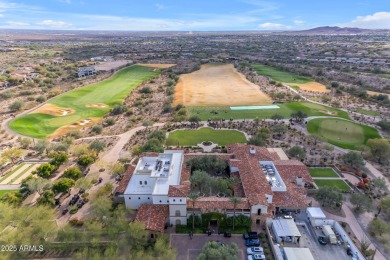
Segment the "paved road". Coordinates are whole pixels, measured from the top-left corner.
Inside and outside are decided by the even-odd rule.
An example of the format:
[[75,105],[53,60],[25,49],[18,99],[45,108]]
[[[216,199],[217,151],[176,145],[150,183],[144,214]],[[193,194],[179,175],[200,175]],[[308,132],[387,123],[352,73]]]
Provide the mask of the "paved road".
[[20,185],[15,185],[3,184],[1,185],[0,186],[0,190],[16,190],[20,189]]
[[[361,227],[358,221],[351,210],[347,205],[343,204],[342,208],[345,214],[345,217],[343,217],[329,213],[324,210],[324,212],[327,218],[334,219],[334,220],[348,223],[354,235],[357,237],[358,241],[362,241],[363,237],[365,234],[365,232]],[[375,260],[387,260],[381,252],[377,250],[375,257]],[[375,250],[375,246],[369,240],[367,236],[364,238],[366,239],[371,243],[370,248]]]

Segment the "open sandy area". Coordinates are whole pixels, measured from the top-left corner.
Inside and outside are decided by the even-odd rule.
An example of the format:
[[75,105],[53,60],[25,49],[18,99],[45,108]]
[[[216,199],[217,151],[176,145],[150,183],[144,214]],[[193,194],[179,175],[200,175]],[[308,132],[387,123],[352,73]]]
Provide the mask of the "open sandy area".
[[123,66],[127,64],[132,63],[132,61],[130,60],[115,60],[117,61],[112,61],[102,62],[94,66],[97,71],[110,71],[111,69],[115,69]]
[[59,107],[49,103],[47,103],[30,113],[36,113],[47,114],[57,116],[63,116],[71,114],[75,112],[75,110],[71,108],[65,108]]
[[323,93],[327,93],[331,92],[322,84],[317,82],[307,82],[309,83],[300,84],[292,83],[288,83],[288,85],[291,85],[298,86],[301,90],[308,91]]
[[254,105],[267,105],[272,104],[272,99],[260,90],[258,86],[252,83],[245,78],[246,77],[237,71],[232,64],[206,64],[201,66],[200,70],[187,74],[181,75],[175,90],[175,96],[174,105],[181,104],[188,106],[231,106]]
[[137,64],[137,65],[149,67],[158,68],[164,68],[162,69],[170,68],[176,65],[177,64]]
[[[33,171],[37,169],[41,164],[36,164],[32,167],[25,173],[13,182],[12,184],[19,184],[26,178],[31,175]],[[30,164],[29,165],[30,167]]]
[[387,95],[389,98],[390,100],[390,94],[383,93],[371,91],[367,91],[367,94],[371,96],[378,95]]
[[64,135],[69,132],[73,130],[76,130],[81,129],[85,127],[94,125],[101,121],[101,118],[89,118],[87,119],[83,119],[70,125],[66,125],[59,128],[53,133],[48,137],[51,138],[56,138],[56,137]]
[[102,103],[97,103],[99,104],[87,104],[86,107],[91,108],[104,108],[108,107],[107,105]]

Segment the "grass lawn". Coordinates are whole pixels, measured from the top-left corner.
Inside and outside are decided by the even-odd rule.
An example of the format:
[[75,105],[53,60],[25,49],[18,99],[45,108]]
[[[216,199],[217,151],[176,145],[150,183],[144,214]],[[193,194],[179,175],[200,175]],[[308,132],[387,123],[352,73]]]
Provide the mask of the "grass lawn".
[[368,110],[360,108],[358,108],[357,111],[358,112],[365,115],[374,116],[378,116],[381,114],[375,111]]
[[199,143],[206,141],[210,141],[219,145],[222,146],[233,143],[246,143],[246,139],[244,134],[238,131],[232,130],[216,130],[209,128],[202,128],[198,130],[178,130],[169,134],[168,138],[165,145],[178,146],[195,146]]
[[310,175],[313,177],[339,177],[335,171],[331,168],[308,168],[309,170]]
[[[124,99],[129,95],[132,90],[138,86],[144,81],[159,75],[161,71],[142,66],[131,66],[120,71],[110,78],[101,82],[74,90],[57,97],[48,103],[64,108],[73,108],[75,113],[59,117],[51,115],[37,113],[24,115],[15,119],[9,123],[9,127],[14,131],[20,134],[37,138],[44,138],[49,135],[62,126],[72,124],[80,120],[88,118],[101,118],[116,104],[121,104]],[[96,104],[103,103],[109,106],[105,108],[98,108],[86,107],[87,104]]]
[[9,172],[4,176],[1,178],[0,179],[0,183],[6,179],[21,168],[24,164],[25,166],[25,163],[21,163],[23,164],[20,164],[13,170]]
[[342,180],[317,180],[319,179],[315,180],[316,185],[319,187],[329,186],[336,187],[341,190],[343,191],[347,191],[351,190],[349,186]]
[[18,192],[18,190],[0,190],[0,198],[5,194],[11,192]]
[[288,72],[269,66],[263,65],[252,65],[252,67],[258,74],[267,76],[271,78],[272,80],[280,82],[289,83],[293,83],[302,84],[314,81],[308,78],[304,77]]
[[327,118],[322,118],[320,119],[315,119],[308,122],[307,128],[308,132],[334,145],[338,146],[342,148],[349,149],[353,150],[360,146],[365,144],[370,139],[381,138],[377,130],[371,127],[344,120],[339,119]]
[[273,109],[242,110],[232,110],[228,107],[189,107],[188,109],[191,116],[194,115],[199,116],[201,120],[216,119],[252,119],[256,118],[263,119],[271,118],[275,114],[279,114],[286,118],[290,118],[291,113],[295,111],[300,111],[304,112],[310,116],[331,116],[340,117],[344,118],[349,119],[348,113],[344,111],[321,105],[307,102],[291,102],[287,103],[276,104],[281,108]]

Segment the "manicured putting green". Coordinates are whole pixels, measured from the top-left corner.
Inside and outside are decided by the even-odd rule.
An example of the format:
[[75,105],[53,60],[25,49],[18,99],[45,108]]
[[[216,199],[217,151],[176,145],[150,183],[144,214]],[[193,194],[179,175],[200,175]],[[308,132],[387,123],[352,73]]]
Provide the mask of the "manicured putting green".
[[351,190],[351,189],[344,181],[340,179],[341,180],[328,180],[318,179],[314,181],[318,187],[322,187],[327,186],[335,187],[343,191],[347,191]]
[[166,142],[166,145],[175,146],[195,146],[200,143],[204,141],[210,141],[217,144],[222,146],[233,143],[246,143],[246,139],[244,134],[238,131],[232,130],[216,130],[209,128],[203,128],[196,130],[178,130],[170,133]]
[[267,76],[271,78],[272,80],[280,82],[291,83],[302,84],[310,82],[314,82],[311,79],[297,75],[296,74],[281,70],[270,66],[262,65],[252,65],[252,67],[258,74]]
[[320,118],[318,119],[310,120],[307,126],[307,130],[312,134],[317,136],[326,141],[342,148],[351,149],[356,149],[358,146],[363,145],[370,139],[381,138],[377,130],[371,127],[365,125],[361,125],[350,121],[340,119],[328,118]]
[[349,119],[348,113],[344,111],[321,105],[308,102],[288,102],[290,103],[285,103],[275,104],[280,108],[268,109],[259,109],[237,110],[231,110],[230,107],[189,107],[189,112],[191,116],[199,116],[201,120],[216,119],[256,119],[254,118],[265,119],[270,118],[277,113],[285,118],[290,118],[291,113],[297,111],[301,111],[305,113],[309,116],[329,116],[340,117],[344,118]]
[[308,168],[310,175],[315,178],[316,177],[339,177],[335,171],[331,168]]
[[[77,89],[66,93],[53,99],[49,103],[62,108],[71,108],[75,110],[75,113],[63,116],[55,116],[47,114],[35,113],[22,116],[15,119],[9,123],[9,127],[14,131],[20,134],[37,138],[44,138],[51,134],[62,126],[69,125],[84,119],[91,118],[101,118],[116,104],[121,104],[125,98],[129,95],[132,90],[138,86],[144,81],[152,78],[160,74],[160,70],[154,68],[150,68],[142,66],[131,66],[120,71],[110,78],[101,82]],[[91,107],[86,107],[86,105],[95,104],[99,104],[100,102],[108,106],[101,108]]]

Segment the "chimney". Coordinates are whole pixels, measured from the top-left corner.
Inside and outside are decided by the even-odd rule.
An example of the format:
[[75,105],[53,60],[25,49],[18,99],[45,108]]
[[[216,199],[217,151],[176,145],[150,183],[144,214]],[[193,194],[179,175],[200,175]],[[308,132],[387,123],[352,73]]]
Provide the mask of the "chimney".
[[256,154],[256,149],[252,147],[250,147],[250,154]]
[[297,186],[303,187],[304,186],[302,177],[300,176],[299,175],[296,179],[296,182]]

